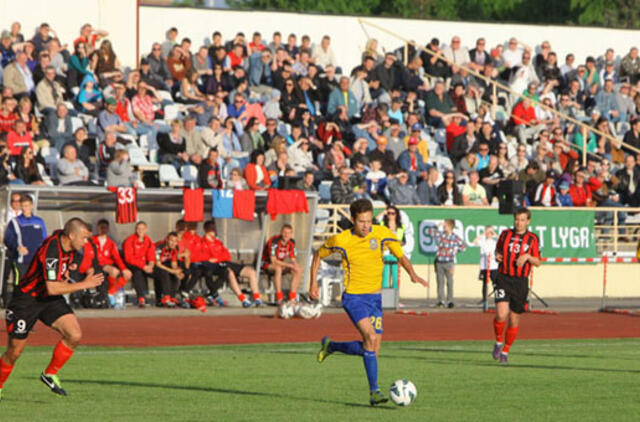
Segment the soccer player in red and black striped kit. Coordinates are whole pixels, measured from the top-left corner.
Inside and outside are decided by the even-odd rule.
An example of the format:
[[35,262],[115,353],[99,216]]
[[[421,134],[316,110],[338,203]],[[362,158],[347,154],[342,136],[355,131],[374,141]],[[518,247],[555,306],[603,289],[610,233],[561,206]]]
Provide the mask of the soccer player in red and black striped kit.
[[[541,263],[538,236],[527,229],[531,218],[531,212],[525,208],[519,208],[514,215],[514,228],[505,230],[501,233],[496,246],[495,256],[499,264],[498,272],[494,284],[496,308],[496,316],[493,322],[496,340],[493,352],[493,358],[504,364],[508,363],[508,353],[517,335],[519,324],[520,314],[524,312],[528,293],[528,280],[532,266],[538,267]],[[506,325],[506,336],[504,333]]]
[[104,281],[103,273],[90,271],[83,280],[74,283],[70,282],[69,272],[77,269],[78,264],[74,260],[76,253],[82,250],[90,234],[88,227],[80,218],[73,218],[65,223],[64,229],[55,232],[45,240],[34,256],[26,273],[22,275],[6,311],[6,322],[9,339],[6,351],[0,358],[0,399],[4,384],[25,347],[28,334],[38,320],[60,333],[62,338],[55,347],[51,361],[39,378],[55,393],[63,396],[67,395],[61,384],[57,374],[73,354],[81,339],[82,335],[78,320],[62,295],[97,287]]

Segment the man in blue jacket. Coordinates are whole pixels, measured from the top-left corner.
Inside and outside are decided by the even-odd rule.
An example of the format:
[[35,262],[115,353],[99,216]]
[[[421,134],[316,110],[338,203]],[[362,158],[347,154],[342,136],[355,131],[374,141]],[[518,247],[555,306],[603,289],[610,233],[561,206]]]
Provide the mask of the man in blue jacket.
[[15,280],[17,282],[21,276],[25,273],[34,255],[47,235],[45,223],[40,217],[33,215],[33,199],[27,194],[21,196],[21,206],[22,214],[10,220],[7,226],[5,233],[4,242],[8,249],[8,253],[10,258],[13,262],[16,273]]
[[419,140],[415,137],[411,137],[408,142],[408,149],[401,153],[397,160],[400,168],[406,171],[409,175],[409,184],[416,185],[419,180],[423,180],[427,178],[428,165],[424,163],[423,157],[418,150],[418,144]]
[[350,84],[349,78],[345,76],[340,78],[339,87],[333,90],[329,96],[327,108],[327,112],[329,115],[333,115],[338,111],[338,107],[341,106],[346,107],[349,118],[352,118],[359,112],[357,99],[353,93],[349,88]]

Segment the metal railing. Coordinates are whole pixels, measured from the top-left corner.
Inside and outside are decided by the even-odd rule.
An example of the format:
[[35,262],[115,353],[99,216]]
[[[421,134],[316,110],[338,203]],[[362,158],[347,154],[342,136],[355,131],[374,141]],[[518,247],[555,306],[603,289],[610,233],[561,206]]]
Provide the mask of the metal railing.
[[[471,75],[483,80],[490,85],[493,93],[493,106],[497,106],[497,93],[498,89],[505,91],[520,99],[528,99],[531,103],[540,107],[546,111],[552,112],[554,116],[573,123],[576,127],[606,138],[613,144],[619,148],[623,147],[638,154],[640,150],[634,146],[625,143],[620,139],[613,135],[601,131],[583,122],[542,103],[532,98],[525,97],[523,93],[514,91],[509,87],[497,81],[487,77],[465,65],[457,64],[445,57],[442,52],[436,52],[402,36],[382,26],[367,20],[359,18],[360,24],[372,27],[403,42],[404,48],[405,65],[407,64],[408,58],[408,46],[411,45],[417,50],[436,56],[441,60],[449,65],[453,65],[466,71]],[[583,143],[581,147],[583,164],[586,165],[587,153],[587,136],[583,136]]]

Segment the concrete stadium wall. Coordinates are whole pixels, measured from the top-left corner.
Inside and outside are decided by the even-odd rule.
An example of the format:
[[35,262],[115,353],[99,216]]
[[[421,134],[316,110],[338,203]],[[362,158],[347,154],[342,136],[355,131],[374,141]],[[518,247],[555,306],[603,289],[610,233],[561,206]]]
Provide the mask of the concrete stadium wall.
[[[230,39],[240,30],[249,38],[254,31],[258,31],[270,42],[273,31],[279,30],[285,38],[290,33],[298,34],[298,38],[307,33],[315,43],[325,34],[331,35],[333,48],[339,64],[348,72],[359,63],[361,53],[367,40],[366,30],[370,37],[378,39],[381,46],[388,50],[392,50],[402,45],[401,41],[372,27],[360,24],[357,17],[267,12],[155,7],[141,7],[141,53],[149,53],[152,42],[165,39],[165,30],[172,26],[179,28],[179,38],[186,36],[191,39],[195,48],[210,40],[211,34],[216,30],[220,31],[225,39]],[[365,18],[372,22],[424,45],[435,35],[444,43],[448,43],[453,35],[460,35],[463,45],[473,48],[478,37],[486,37],[488,48],[506,42],[511,35],[517,37],[532,47],[537,47],[544,40],[549,40],[561,63],[564,63],[564,56],[570,52],[575,54],[577,63],[584,61],[588,55],[600,55],[609,47],[614,47],[617,55],[624,56],[632,45],[637,44],[640,31],[580,27],[502,24],[372,18]]]
[[[195,48],[208,42],[214,29],[221,31],[226,40],[232,38],[236,32],[243,31],[248,36],[257,29],[268,41],[274,31],[279,30],[285,37],[292,32],[300,37],[306,33],[316,42],[326,33],[333,38],[333,48],[339,63],[347,72],[357,65],[368,35],[379,40],[381,46],[390,51],[402,45],[399,40],[376,29],[359,23],[357,17],[250,11],[143,6],[140,10],[140,52],[147,55],[153,41],[162,41],[168,28],[175,25],[179,30],[181,38],[187,36],[191,38]],[[617,55],[624,56],[632,45],[637,42],[639,31],[581,27],[501,24],[372,18],[367,19],[403,36],[424,44],[434,36],[447,44],[453,35],[459,35],[464,45],[471,48],[479,36],[485,36],[489,48],[504,42],[512,35],[537,48],[542,40],[549,40],[563,63],[566,53],[573,52],[578,62],[583,62],[587,55],[600,55],[609,47],[614,47]],[[40,22],[49,22],[64,42],[70,42],[78,36],[80,26],[86,22],[108,31],[116,52],[123,65],[134,66],[136,50],[136,0],[25,0],[18,2],[14,0],[0,0],[0,28],[8,29],[13,21],[22,22],[24,36],[31,38]]]
[[[594,265],[590,264],[575,265],[544,264],[534,270],[533,290],[543,298],[552,297],[577,298],[597,298],[602,296],[603,284],[603,264]],[[640,298],[640,264],[608,264],[607,269],[607,297]],[[458,265],[455,270],[454,281],[454,298],[481,298],[481,283],[478,279],[479,267],[474,265]],[[426,292],[424,288],[409,281],[408,276],[404,272],[401,281],[400,297],[410,299],[426,298]],[[435,273],[433,266],[419,265],[417,269],[418,274],[430,281],[431,288],[430,295],[431,299],[437,298],[437,287]]]
[[20,22],[25,39],[31,39],[41,23],[45,22],[49,23],[63,43],[71,44],[79,35],[80,26],[88,22],[95,28],[107,30],[115,52],[123,65],[132,66],[135,62],[136,48],[135,44],[136,24],[136,0],[0,0],[0,28],[9,30],[11,24],[16,21]]

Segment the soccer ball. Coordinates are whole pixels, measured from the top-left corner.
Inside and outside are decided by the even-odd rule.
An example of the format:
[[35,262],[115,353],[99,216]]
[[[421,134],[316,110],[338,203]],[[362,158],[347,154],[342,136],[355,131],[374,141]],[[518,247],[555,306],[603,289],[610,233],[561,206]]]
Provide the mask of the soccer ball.
[[304,304],[299,306],[297,313],[298,316],[305,319],[310,319],[317,318],[321,315],[322,311],[322,306],[319,304]]
[[417,396],[417,390],[414,384],[410,380],[405,379],[395,381],[391,386],[389,393],[391,399],[396,405],[401,406],[408,406],[413,403]]
[[291,304],[287,303],[284,303],[279,306],[278,311],[278,316],[283,319],[288,319],[292,318],[295,314],[296,310]]

